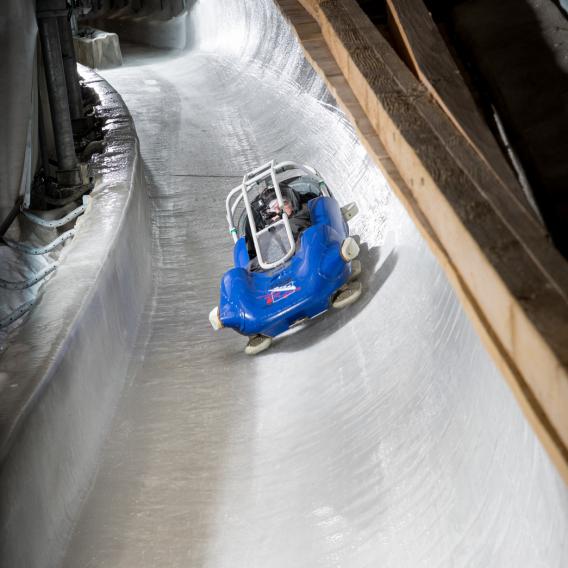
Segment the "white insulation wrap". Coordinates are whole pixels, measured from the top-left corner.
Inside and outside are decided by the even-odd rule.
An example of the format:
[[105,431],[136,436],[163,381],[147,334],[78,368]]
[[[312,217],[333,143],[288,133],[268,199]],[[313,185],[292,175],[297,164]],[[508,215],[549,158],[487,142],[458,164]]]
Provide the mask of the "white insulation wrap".
[[[309,64],[271,0],[200,0],[190,8],[188,50],[169,54],[139,47],[125,50],[125,67],[103,73],[122,95],[135,119],[152,198],[154,299],[144,317],[131,377],[104,452],[95,485],[82,511],[65,560],[66,568],[138,567],[291,568],[566,566],[568,555],[568,492],[465,316],[443,272]],[[352,223],[353,232],[361,236],[364,294],[358,303],[343,311],[331,312],[292,335],[276,340],[271,350],[255,358],[243,355],[244,338],[228,330],[212,331],[207,314],[217,304],[220,276],[230,266],[232,242],[226,228],[224,198],[248,170],[270,160],[294,160],[317,167],[342,205],[355,199],[361,213]]]

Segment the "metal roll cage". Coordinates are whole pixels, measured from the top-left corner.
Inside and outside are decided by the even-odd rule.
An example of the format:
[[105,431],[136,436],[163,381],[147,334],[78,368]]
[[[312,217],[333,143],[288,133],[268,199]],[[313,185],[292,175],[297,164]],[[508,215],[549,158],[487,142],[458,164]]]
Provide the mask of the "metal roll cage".
[[[288,170],[299,170],[307,174],[320,178],[318,172],[309,166],[288,161],[275,164],[272,160],[245,175],[241,184],[230,191],[226,199],[226,210],[230,233],[235,243],[238,239],[238,233],[234,221],[234,214],[241,200],[244,204],[249,222],[253,241],[260,267],[266,270],[282,265],[295,253],[296,247],[288,216],[284,210],[282,193],[276,176]],[[278,204],[282,213],[282,218],[258,232],[249,198],[249,192],[255,185],[268,178],[272,181]],[[279,225],[283,225],[287,236],[289,247],[286,253],[279,259],[273,262],[265,262],[259,244],[259,236]],[[325,186],[321,192],[329,197],[329,193]]]

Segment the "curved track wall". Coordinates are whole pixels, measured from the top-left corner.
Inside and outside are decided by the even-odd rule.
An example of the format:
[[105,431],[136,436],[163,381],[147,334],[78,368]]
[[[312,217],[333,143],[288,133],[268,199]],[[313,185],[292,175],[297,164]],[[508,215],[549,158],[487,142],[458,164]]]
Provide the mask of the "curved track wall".
[[8,567],[45,568],[59,565],[80,507],[95,473],[98,456],[123,386],[141,313],[152,284],[149,251],[150,225],[142,164],[138,152],[138,142],[131,118],[119,95],[94,73],[83,70],[82,75],[101,100],[96,114],[104,120],[105,146],[103,153],[94,157],[92,164],[97,183],[89,198],[91,204],[76,224],[77,232],[73,240],[64,247],[56,273],[44,286],[39,300],[25,321],[12,336],[0,358],[0,565]]
[[[308,65],[283,19],[270,0],[243,2],[198,1],[189,16],[189,50],[167,56],[139,48],[127,54],[128,67],[104,73],[124,97],[133,114],[149,172],[153,209],[156,293],[137,349],[145,364],[139,366],[119,408],[93,491],[83,510],[66,559],[65,566],[210,566],[214,567],[367,566],[446,566],[563,565],[567,553],[568,493],[464,315],[444,275],[398,201],[393,196],[318,77]],[[246,170],[272,158],[301,160],[318,168],[342,203],[355,198],[362,212],[353,226],[363,242],[364,297],[349,310],[324,316],[299,333],[280,339],[268,354],[253,359],[243,356],[244,339],[227,331],[218,336],[210,329],[206,315],[217,300],[217,282],[232,258],[223,212],[224,197]]]

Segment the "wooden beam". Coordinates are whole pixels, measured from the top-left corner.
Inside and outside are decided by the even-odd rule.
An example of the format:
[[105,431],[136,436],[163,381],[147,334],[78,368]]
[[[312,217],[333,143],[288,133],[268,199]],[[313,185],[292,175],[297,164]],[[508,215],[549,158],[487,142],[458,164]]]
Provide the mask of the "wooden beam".
[[488,166],[420,84],[353,0],[299,0],[315,18],[322,32],[321,38],[311,30],[310,40],[305,40],[293,21],[299,6],[297,0],[276,0],[296,31],[308,58],[322,75],[336,99],[352,120],[364,144],[407,209],[443,267],[488,350],[504,375],[527,416],[564,478],[568,482],[568,265],[549,242],[542,228],[520,203],[505,196]]
[[497,176],[504,193],[509,193],[531,214],[536,215],[508,162],[479,110],[436,25],[422,0],[387,0],[387,5],[411,66],[417,76],[458,129]]

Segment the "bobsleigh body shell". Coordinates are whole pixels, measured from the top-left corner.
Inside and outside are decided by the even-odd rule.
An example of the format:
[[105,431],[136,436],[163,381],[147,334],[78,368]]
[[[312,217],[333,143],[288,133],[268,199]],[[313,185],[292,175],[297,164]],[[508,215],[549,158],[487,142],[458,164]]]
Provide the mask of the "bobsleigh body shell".
[[308,202],[312,225],[301,234],[299,244],[293,257],[281,267],[268,271],[255,272],[248,270],[248,256],[243,236],[236,242],[234,253],[235,267],[224,273],[221,284],[219,313],[222,324],[245,335],[261,334],[273,337],[282,333],[299,320],[313,317],[328,309],[332,296],[351,276],[351,263],[343,260],[340,251],[343,240],[348,236],[349,230],[337,202],[332,197],[318,197]]

